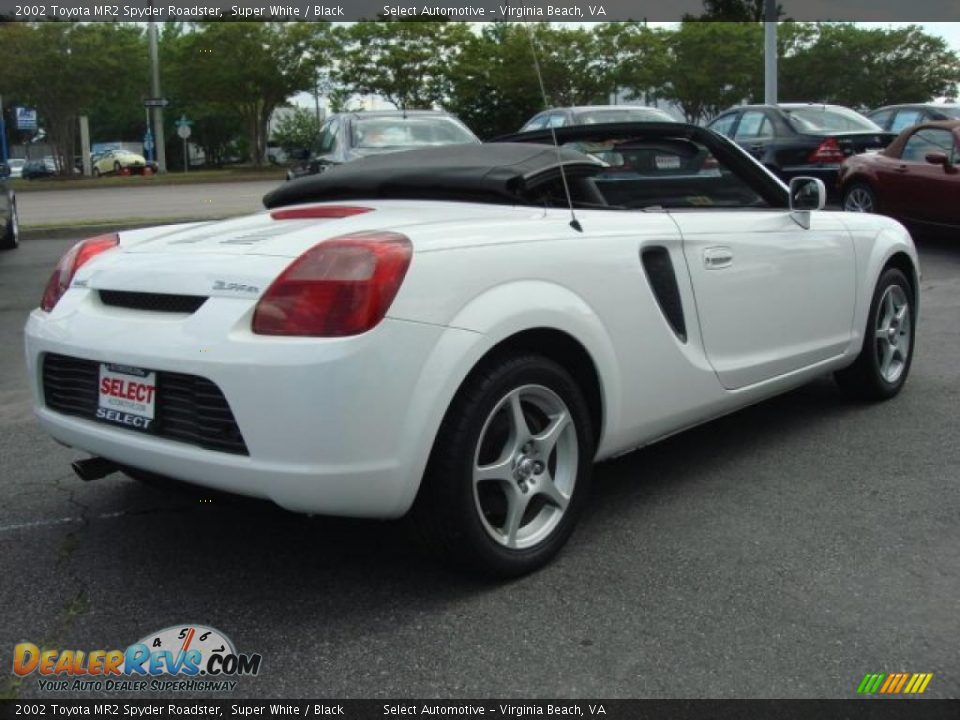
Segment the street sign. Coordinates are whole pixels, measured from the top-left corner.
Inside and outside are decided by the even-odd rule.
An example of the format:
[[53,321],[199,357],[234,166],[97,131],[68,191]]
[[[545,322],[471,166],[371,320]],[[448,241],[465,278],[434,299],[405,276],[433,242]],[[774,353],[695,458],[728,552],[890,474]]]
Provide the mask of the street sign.
[[191,133],[190,125],[192,125],[193,121],[187,119],[186,115],[182,115],[176,122],[178,136],[185,140],[190,137]]
[[15,119],[15,126],[17,130],[26,131],[38,129],[37,112],[35,109],[26,107],[14,107]]
[[165,98],[147,98],[143,100],[143,105],[148,108],[155,107],[167,107],[169,104],[169,100]]
[[153,152],[155,147],[155,143],[152,131],[149,127],[144,136],[143,145],[148,161],[153,161]]

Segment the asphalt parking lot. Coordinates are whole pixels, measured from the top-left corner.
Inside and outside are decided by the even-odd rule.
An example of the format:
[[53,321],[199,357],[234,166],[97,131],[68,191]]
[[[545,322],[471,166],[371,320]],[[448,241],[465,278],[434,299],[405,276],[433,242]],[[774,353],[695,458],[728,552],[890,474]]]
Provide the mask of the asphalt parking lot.
[[[530,577],[506,584],[488,584],[437,567],[409,543],[403,524],[299,517],[262,504],[165,493],[115,475],[86,485],[73,476],[68,463],[82,455],[53,443],[31,418],[20,330],[67,240],[32,240],[0,258],[0,661],[8,667],[14,643],[27,641],[51,648],[120,649],[154,631],[184,622],[210,625],[231,636],[239,651],[263,654],[261,674],[241,681],[237,697],[852,697],[865,672],[933,672],[927,696],[960,697],[960,441],[960,243],[922,242],[923,294],[917,353],[906,390],[890,403],[868,406],[845,401],[827,379],[598,467],[595,497],[571,544],[551,566]],[[17,683],[4,673],[0,691],[23,698],[42,696],[33,677]]]
[[151,187],[115,187],[37,191],[18,193],[18,204],[23,226],[50,226],[70,223],[111,222],[149,219],[162,220],[222,218],[262,210],[262,196],[280,184],[277,180],[262,181],[202,183],[178,185],[159,185]]

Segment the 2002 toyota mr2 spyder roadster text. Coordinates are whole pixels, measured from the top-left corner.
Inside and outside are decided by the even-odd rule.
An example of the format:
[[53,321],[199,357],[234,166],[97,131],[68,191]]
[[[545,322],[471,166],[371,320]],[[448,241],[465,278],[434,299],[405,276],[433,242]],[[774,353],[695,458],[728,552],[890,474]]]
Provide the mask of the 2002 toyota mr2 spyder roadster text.
[[119,469],[134,477],[153,475],[261,498],[299,512],[387,518],[406,515],[440,551],[489,573],[515,576],[543,565],[567,540],[588,497],[592,464],[775,395],[831,371],[843,389],[864,399],[887,399],[901,390],[910,369],[918,307],[918,259],[908,232],[893,219],[861,214],[823,211],[825,189],[818,179],[794,178],[788,188],[732,142],[705,129],[678,123],[625,123],[556,129],[520,134],[493,143],[419,150],[366,159],[285,185],[264,198],[268,210],[242,219],[135,230],[85,240],[63,256],[26,328],[27,357],[39,420],[54,439],[95,456],[76,465],[88,479]]

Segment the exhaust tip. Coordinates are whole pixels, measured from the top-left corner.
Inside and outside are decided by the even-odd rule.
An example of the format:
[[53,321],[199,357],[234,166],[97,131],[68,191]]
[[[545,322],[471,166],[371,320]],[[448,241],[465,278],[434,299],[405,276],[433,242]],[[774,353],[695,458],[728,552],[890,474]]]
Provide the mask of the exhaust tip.
[[75,461],[71,463],[71,467],[77,476],[84,482],[88,482],[102,478],[119,470],[119,466],[111,461],[98,457],[94,457],[88,459]]

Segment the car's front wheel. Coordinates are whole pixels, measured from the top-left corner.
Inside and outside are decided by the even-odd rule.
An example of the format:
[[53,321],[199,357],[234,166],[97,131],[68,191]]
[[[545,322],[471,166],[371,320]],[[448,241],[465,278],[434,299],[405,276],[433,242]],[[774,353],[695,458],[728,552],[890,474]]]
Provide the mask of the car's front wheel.
[[558,364],[540,355],[524,354],[498,357],[471,375],[449,409],[438,434],[424,480],[413,511],[414,523],[429,544],[451,559],[500,577],[519,576],[541,567],[553,557],[569,538],[589,494],[594,448],[590,417],[583,394],[568,372]]
[[852,212],[877,213],[879,208],[876,196],[871,187],[863,183],[855,183],[844,190],[842,202],[842,206],[845,211]]
[[18,213],[16,203],[12,202],[10,209],[10,214],[4,229],[4,233],[0,239],[0,250],[10,250],[19,247],[19,237],[20,235]]
[[908,376],[914,354],[916,314],[913,291],[910,284],[903,272],[896,268],[888,268],[882,274],[877,284],[871,303],[862,349],[853,365],[836,373],[835,378],[842,390],[856,398],[875,401],[889,399],[900,391]]

